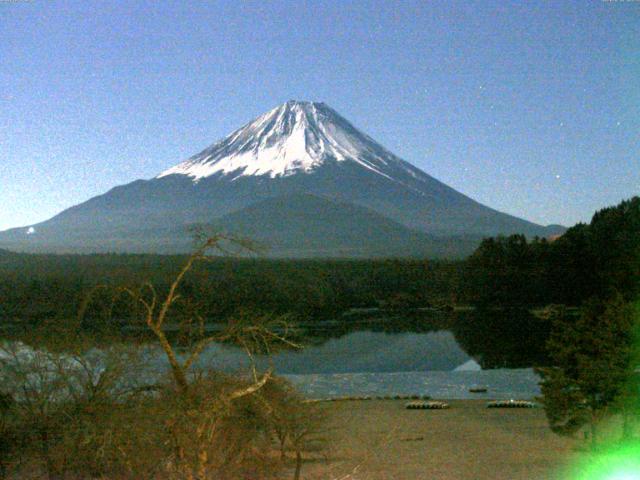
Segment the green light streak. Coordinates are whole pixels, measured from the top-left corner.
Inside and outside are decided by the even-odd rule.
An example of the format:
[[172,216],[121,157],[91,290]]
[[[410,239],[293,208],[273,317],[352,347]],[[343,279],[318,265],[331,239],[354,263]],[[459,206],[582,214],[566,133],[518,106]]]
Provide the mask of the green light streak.
[[574,480],[640,480],[640,442],[636,442],[609,449],[592,455],[585,461],[575,469],[575,475],[568,477]]

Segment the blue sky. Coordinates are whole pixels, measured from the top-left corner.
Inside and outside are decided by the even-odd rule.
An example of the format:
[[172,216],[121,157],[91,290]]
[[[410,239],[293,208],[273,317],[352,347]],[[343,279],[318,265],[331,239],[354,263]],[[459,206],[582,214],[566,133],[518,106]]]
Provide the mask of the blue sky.
[[0,229],[35,223],[120,184],[152,176],[197,152],[258,115],[289,99],[324,101],[387,148],[447,184],[489,206],[542,224],[588,221],[595,210],[640,193],[640,2],[595,0],[544,2],[475,1],[327,2],[280,1],[276,2],[95,1],[17,0],[0,2]]

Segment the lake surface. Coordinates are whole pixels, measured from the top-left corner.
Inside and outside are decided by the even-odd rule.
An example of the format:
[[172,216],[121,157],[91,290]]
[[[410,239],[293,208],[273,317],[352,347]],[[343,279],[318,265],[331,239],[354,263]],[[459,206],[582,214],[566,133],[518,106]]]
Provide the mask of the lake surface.
[[[452,331],[444,330],[426,333],[354,331],[338,338],[332,338],[319,345],[311,345],[300,351],[285,351],[272,356],[270,360],[258,358],[260,368],[267,368],[271,363],[276,372],[286,377],[307,395],[313,398],[329,398],[347,396],[429,395],[433,398],[463,399],[468,398],[513,398],[532,399],[540,394],[538,377],[531,368],[514,368],[482,369],[478,361],[466,352],[457,341]],[[211,367],[228,371],[242,370],[248,364],[244,353],[238,348],[214,345],[204,353],[199,363],[200,367]],[[488,387],[487,393],[473,394],[468,390],[476,385]]]
[[[356,331],[337,338],[331,338],[318,345],[308,345],[302,349],[277,353],[269,358],[258,357],[258,366],[265,368],[272,364],[276,371],[282,374],[339,373],[374,372],[381,373],[415,371],[451,371],[473,359],[460,347],[451,331],[441,331],[425,333],[392,333],[365,331]],[[203,353],[199,363],[200,367],[211,367],[224,370],[233,370],[248,365],[245,353],[238,348],[226,346],[213,345]]]
[[[531,367],[539,363],[544,334],[535,320],[523,313],[501,313],[497,314],[469,315],[419,319],[407,322],[382,318],[373,321],[314,324],[307,333],[305,349],[281,352],[268,357],[256,356],[259,369],[273,367],[276,373],[287,378],[309,397],[322,398],[349,396],[429,395],[434,398],[513,398],[532,399],[540,394],[539,380]],[[213,344],[203,352],[198,362],[199,368],[220,370],[228,372],[244,372],[249,363],[245,352],[234,346]],[[167,365],[162,352],[154,346],[147,351],[148,375],[153,376],[165,370]],[[471,394],[468,389],[475,386],[487,386],[487,393]]]
[[[539,378],[531,369],[496,369],[480,371],[439,371],[417,372],[325,374],[283,375],[288,379],[310,398],[334,398],[346,396],[382,396],[405,395],[427,395],[435,399],[521,399],[532,400],[540,395]],[[470,393],[469,388],[482,385],[487,388],[487,393]]]

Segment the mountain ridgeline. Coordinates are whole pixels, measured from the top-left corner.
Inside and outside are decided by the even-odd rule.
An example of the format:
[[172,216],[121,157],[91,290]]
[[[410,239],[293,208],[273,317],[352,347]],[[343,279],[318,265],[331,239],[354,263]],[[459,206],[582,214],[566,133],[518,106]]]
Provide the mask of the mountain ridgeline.
[[562,232],[562,227],[545,227],[493,210],[465,196],[391,153],[323,103],[290,101],[264,114],[200,153],[148,180],[139,180],[123,185],[68,209],[41,224],[0,232],[0,248],[29,252],[78,253],[111,252],[148,253],[177,253],[189,251],[193,246],[189,231],[194,225],[208,225],[212,228],[250,237],[270,247],[266,254],[277,257],[383,257],[388,256],[456,258],[470,254],[484,236],[520,233],[530,237],[545,237]]

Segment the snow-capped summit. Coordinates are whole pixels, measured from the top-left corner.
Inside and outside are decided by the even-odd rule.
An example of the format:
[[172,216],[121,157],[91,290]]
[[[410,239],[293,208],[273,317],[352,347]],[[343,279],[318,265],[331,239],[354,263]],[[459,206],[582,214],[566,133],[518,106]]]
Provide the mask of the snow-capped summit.
[[271,178],[303,172],[309,173],[326,162],[337,162],[352,161],[369,170],[389,178],[388,165],[392,163],[407,169],[408,164],[392,154],[368,136],[359,131],[326,104],[291,100],[269,111],[193,157],[159,174],[156,178],[176,174],[187,175],[195,181],[217,174],[230,175],[233,179],[243,176],[256,176],[267,175]]
[[462,256],[470,254],[483,236],[516,233],[543,236],[558,232],[494,210],[471,199],[396,156],[356,128],[325,103],[290,101],[264,114],[198,154],[148,180],[135,180],[66,210],[46,221],[30,227],[0,232],[0,248],[47,252],[188,252],[192,247],[192,227],[206,225],[216,230],[236,233],[271,246],[270,255],[311,257],[424,256]]

